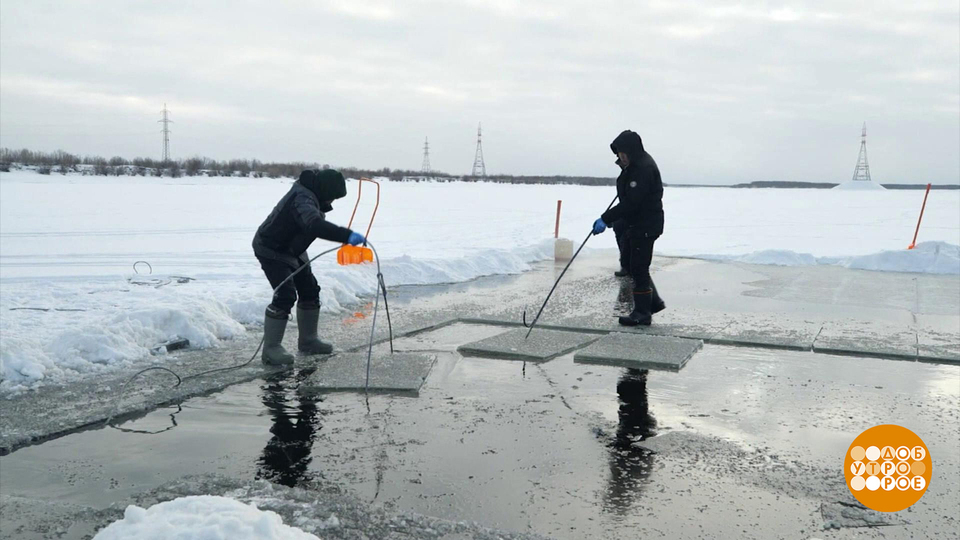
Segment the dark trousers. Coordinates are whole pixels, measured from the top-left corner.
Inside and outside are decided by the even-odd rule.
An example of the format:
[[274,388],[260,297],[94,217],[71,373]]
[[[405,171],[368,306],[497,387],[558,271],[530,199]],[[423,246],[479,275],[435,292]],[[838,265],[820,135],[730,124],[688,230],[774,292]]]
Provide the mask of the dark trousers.
[[613,223],[612,225],[619,251],[620,269],[630,269],[630,250],[629,241],[626,234],[627,226],[623,220],[620,220]]
[[652,262],[653,250],[656,237],[651,238],[642,236],[635,233],[627,236],[626,240],[629,244],[629,270],[634,281],[634,289],[635,293],[652,290],[653,284],[650,274],[650,266]]
[[[271,305],[268,309],[273,308],[274,313],[279,316],[285,316],[289,314],[299,296],[299,304],[301,308],[313,309],[320,308],[319,298],[320,288],[310,268],[303,269],[274,293]],[[258,257],[261,266],[271,286],[275,289],[298,269],[286,263],[280,261]]]

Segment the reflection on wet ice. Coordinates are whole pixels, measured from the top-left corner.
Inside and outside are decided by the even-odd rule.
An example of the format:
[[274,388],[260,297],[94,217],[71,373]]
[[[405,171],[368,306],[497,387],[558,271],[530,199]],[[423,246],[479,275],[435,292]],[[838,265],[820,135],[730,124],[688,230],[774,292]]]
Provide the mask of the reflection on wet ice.
[[645,483],[652,469],[655,453],[633,444],[655,435],[656,420],[649,411],[647,392],[648,370],[626,369],[617,384],[617,391],[620,403],[618,413],[618,425],[615,437],[609,444],[609,464],[610,470],[609,483],[603,498],[603,507],[605,511],[623,515],[627,514],[636,498],[642,493]]
[[295,388],[287,388],[282,380],[267,381],[262,387],[261,399],[273,421],[270,432],[272,436],[268,441],[258,461],[257,479],[263,479],[289,487],[294,487],[309,479],[308,468],[312,460],[311,451],[319,426],[319,415],[316,398],[303,395]]

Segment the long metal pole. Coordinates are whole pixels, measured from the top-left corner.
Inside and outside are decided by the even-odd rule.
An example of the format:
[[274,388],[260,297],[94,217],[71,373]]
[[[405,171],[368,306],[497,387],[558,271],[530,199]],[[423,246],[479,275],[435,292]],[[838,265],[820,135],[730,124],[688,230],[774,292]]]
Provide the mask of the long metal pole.
[[[556,289],[560,281],[587,242],[593,234],[592,229],[565,267],[553,285],[532,323],[530,324],[529,329],[525,337],[527,339],[535,326],[551,296]],[[606,210],[609,210],[617,200],[617,196],[616,195],[608,206]],[[524,325],[525,321],[525,310],[523,315]]]

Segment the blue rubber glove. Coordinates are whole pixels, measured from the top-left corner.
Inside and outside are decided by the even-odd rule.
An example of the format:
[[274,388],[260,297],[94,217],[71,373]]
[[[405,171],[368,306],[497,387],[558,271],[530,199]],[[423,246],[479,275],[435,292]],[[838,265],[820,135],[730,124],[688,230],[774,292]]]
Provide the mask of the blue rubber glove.
[[366,238],[360,234],[355,232],[351,232],[348,239],[348,243],[354,246],[362,244],[366,245]]
[[596,235],[603,233],[606,230],[607,226],[602,218],[598,218],[593,225],[593,234]]

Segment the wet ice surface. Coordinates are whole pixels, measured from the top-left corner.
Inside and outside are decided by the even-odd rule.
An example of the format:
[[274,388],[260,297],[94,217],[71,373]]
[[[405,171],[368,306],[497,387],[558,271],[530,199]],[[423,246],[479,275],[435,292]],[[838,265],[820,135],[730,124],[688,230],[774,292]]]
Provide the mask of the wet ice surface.
[[[877,346],[897,348],[912,336],[919,349],[950,357],[960,349],[960,316],[956,315],[957,280],[828,269],[753,268],[658,257],[656,278],[669,306],[643,334],[700,337],[709,343],[679,374],[574,364],[572,352],[536,365],[457,354],[458,346],[504,333],[504,327],[460,324],[435,327],[456,317],[490,318],[517,325],[523,310],[536,309],[563,265],[509,278],[490,278],[468,284],[390,291],[395,334],[427,327],[435,329],[396,339],[396,351],[437,357],[419,396],[371,395],[369,413],[361,393],[315,395],[302,384],[323,360],[299,357],[295,369],[276,371],[254,366],[187,382],[172,392],[163,374],[141,382],[121,401],[126,411],[149,410],[123,419],[122,428],[79,432],[0,457],[0,537],[45,538],[68,523],[71,538],[81,538],[119,516],[126,504],[190,494],[222,494],[247,487],[259,493],[263,481],[304,490],[302,504],[324,509],[348,496],[362,522],[366,512],[395,524],[396,515],[420,515],[403,523],[427,523],[425,516],[562,538],[602,537],[747,538],[957,537],[957,433],[960,428],[960,367],[809,353],[813,328],[867,325]],[[853,502],[842,481],[841,458],[854,437],[868,427],[892,422],[915,430],[929,446],[935,465],[929,492],[893,526],[831,529],[823,511]],[[615,316],[629,311],[628,292],[601,260],[587,257],[571,269],[533,333],[573,321],[589,329],[621,332]],[[121,379],[109,379],[2,403],[0,440],[67,429],[110,410]],[[176,358],[176,370],[191,373],[246,360],[256,344],[239,343]],[[369,334],[369,318],[350,317],[324,327],[340,351],[361,347]],[[807,352],[716,346],[713,342],[771,338],[765,346],[797,346]],[[320,535],[333,538],[380,537],[385,529],[342,529]],[[424,529],[401,525],[386,537],[427,537]],[[298,505],[295,510],[317,524],[331,516]],[[440,538],[479,537],[473,528]],[[215,482],[196,479],[211,472],[219,475]],[[898,288],[907,277],[913,289]]]
[[[580,256],[544,310],[535,332],[552,328],[600,333],[619,332],[703,339],[707,343],[810,350],[826,348],[844,354],[880,356],[939,363],[960,363],[959,281],[952,277],[868,272],[827,267],[795,268],[714,263],[657,257],[654,261],[656,278],[668,300],[668,310],[655,316],[654,326],[630,329],[618,325],[616,316],[630,311],[632,291],[628,280],[613,278],[610,254],[596,252]],[[278,368],[265,368],[257,360],[242,369],[225,371],[187,380],[174,388],[175,378],[161,371],[148,372],[119,400],[117,390],[137,371],[154,363],[139,364],[76,384],[46,386],[5,400],[0,418],[0,453],[104,420],[111,414],[136,414],[164,404],[219,390],[226,386],[267,376]],[[564,265],[545,263],[535,271],[515,276],[493,276],[468,283],[390,289],[395,335],[432,328],[460,318],[497,320],[506,325],[519,326],[522,312],[536,310]],[[249,358],[259,339],[259,329],[250,327],[247,338],[226,342],[216,349],[181,351],[154,360],[184,375],[237,364]],[[335,342],[339,351],[359,350],[367,340],[373,303],[369,302],[353,315],[322,317],[325,339]],[[504,332],[502,328],[493,333],[459,338],[455,346]],[[289,346],[295,348],[296,335],[291,327],[287,337]],[[299,357],[299,365],[314,365],[315,359]],[[382,324],[377,326],[379,339],[387,336]]]
[[836,502],[838,503],[824,503],[821,507],[821,513],[824,518],[824,529],[836,529],[856,527],[874,527],[904,524],[895,513],[888,513],[873,511],[860,504]]
[[[31,519],[33,530],[57,520],[77,529],[116,518],[127,503],[143,504],[189,494],[226,494],[263,502],[290,523],[317,527],[335,513],[343,526],[318,532],[324,538],[394,537],[399,538],[484,538],[477,528],[458,523],[475,521],[483,526],[560,538],[661,536],[675,538],[874,537],[950,537],[958,532],[953,510],[958,506],[956,434],[960,421],[960,371],[957,367],[707,345],[679,374],[575,364],[572,353],[525,369],[518,362],[465,357],[453,352],[460,343],[502,333],[498,328],[459,324],[396,341],[398,351],[433,351],[438,359],[418,397],[371,395],[369,415],[361,394],[347,393],[318,396],[302,391],[312,369],[297,370],[188,400],[178,409],[160,409],[121,426],[158,435],[104,429],[82,432],[0,458],[3,494],[48,502],[58,508]],[[842,457],[853,438],[865,428],[884,422],[902,423],[922,435],[936,464],[929,491],[896,527],[825,529],[836,521],[823,513],[822,506],[854,502],[843,482]],[[8,537],[16,524],[4,519],[2,534]]]

